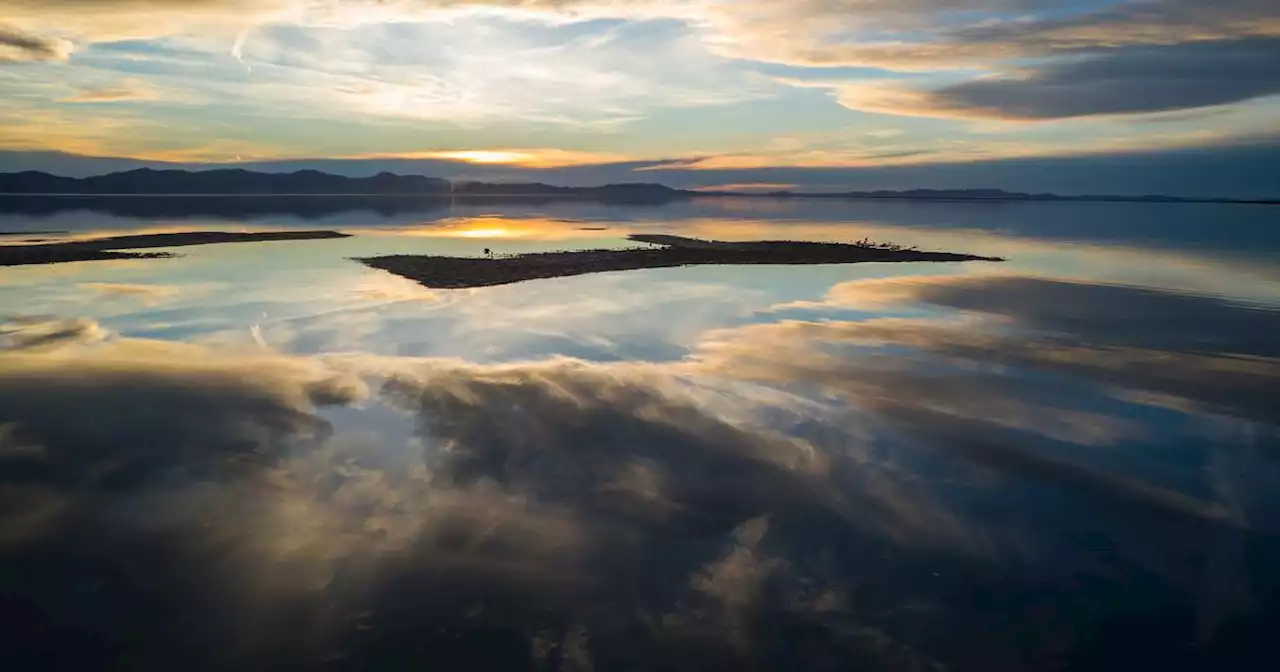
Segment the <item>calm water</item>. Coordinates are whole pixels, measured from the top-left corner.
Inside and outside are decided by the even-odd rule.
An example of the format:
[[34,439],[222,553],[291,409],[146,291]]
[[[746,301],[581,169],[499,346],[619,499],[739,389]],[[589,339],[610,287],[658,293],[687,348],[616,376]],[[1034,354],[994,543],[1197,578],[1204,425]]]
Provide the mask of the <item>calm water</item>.
[[[630,208],[587,203],[394,203],[178,201],[9,202],[0,224],[13,240],[161,229],[339,228],[353,239],[179,248],[180,258],[0,268],[0,652],[3,669],[351,667],[492,670],[904,670],[1261,669],[1275,663],[1280,585],[1280,208],[1223,205],[714,201]],[[1007,263],[691,268],[583,276],[478,290],[432,291],[346,260],[384,252],[470,254],[620,245],[635,231],[727,239],[879,240],[1009,258]]]

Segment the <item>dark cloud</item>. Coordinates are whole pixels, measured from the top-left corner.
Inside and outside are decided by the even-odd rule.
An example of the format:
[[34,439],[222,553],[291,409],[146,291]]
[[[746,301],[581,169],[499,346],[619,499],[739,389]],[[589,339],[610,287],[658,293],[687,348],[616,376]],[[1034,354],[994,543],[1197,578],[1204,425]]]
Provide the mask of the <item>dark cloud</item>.
[[1220,105],[1280,93],[1280,72],[1273,66],[1280,58],[1280,38],[1256,38],[1100,50],[1084,58],[1051,63],[1034,69],[1028,76],[978,79],[926,93],[923,105],[941,112],[1014,119],[1044,119],[1113,114],[1149,113]]
[[1062,14],[1035,20],[1022,19],[981,23],[954,31],[949,36],[956,41],[970,43],[1018,44],[1022,49],[1034,52],[1053,51],[1065,53],[1077,53],[1094,49],[1108,49],[1116,46],[1148,44],[1161,45],[1272,35],[1276,33],[1277,11],[1270,0],[1225,0],[1207,4],[1198,0],[1161,0],[1157,2],[1131,1],[1111,4],[1095,11]]
[[0,24],[0,63],[8,63],[34,61],[62,61],[67,59],[73,49],[73,45],[65,40],[44,37],[23,31],[16,28]]
[[1280,12],[1267,0],[1228,0],[1214,4],[1189,0],[1117,2],[1092,10],[1060,11],[938,27],[925,38],[809,46],[806,59],[821,63],[875,64],[892,69],[936,70],[976,64],[996,74],[928,91],[850,86],[839,95],[842,103],[852,108],[893,114],[984,119],[1035,120],[1107,115],[1146,114],[1222,106],[1278,93],[1280,81],[1271,65],[1279,56]]
[[634,523],[724,534],[745,519],[772,513],[803,512],[806,517],[828,517],[830,525],[858,525],[882,535],[916,542],[949,532],[890,513],[903,504],[846,499],[863,493],[841,493],[833,484],[828,454],[808,442],[717,417],[660,369],[650,374],[621,365],[592,366],[570,363],[482,369],[431,366],[415,377],[411,368],[396,375],[386,390],[391,402],[416,412],[423,435],[450,447],[443,462],[430,465],[433,473],[450,485],[467,487],[488,480],[540,500],[571,504],[576,509],[629,519],[640,516]]
[[[996,276],[913,282],[909,279],[884,283],[880,286],[891,293],[903,289],[902,298],[962,310],[1011,318],[1024,328],[1098,344],[1174,350],[1191,354],[1242,355],[1280,358],[1280,345],[1271,335],[1280,331],[1280,312],[1264,305],[1252,305],[1214,297],[1131,286],[1099,284],[1026,276]],[[857,283],[834,289],[836,299],[843,295],[856,302],[861,292]],[[876,295],[875,284],[864,285],[868,299]]]
[[[923,440],[924,446],[1018,479],[1030,479],[1057,485],[1087,496],[1124,501],[1161,511],[1212,520],[1230,518],[1225,508],[1134,477],[1118,475],[1080,461],[1086,455],[1079,448],[1145,441],[1144,431],[1137,424],[1083,404],[1070,384],[1048,388],[1034,380],[992,374],[981,368],[1000,363],[1045,369],[1045,362],[1028,357],[1013,362],[1005,351],[1007,341],[988,337],[958,338],[958,334],[975,331],[974,325],[953,327],[892,320],[864,323],[842,322],[816,323],[792,322],[748,328],[727,334],[703,353],[703,365],[733,376],[792,386],[816,386],[828,395],[837,395],[876,418]],[[887,348],[908,347],[944,357],[924,357],[924,364],[878,357],[880,344]],[[1053,353],[1032,346],[1025,350],[1050,359]],[[833,346],[863,350],[830,354]]]
[[[814,527],[877,546],[941,537],[931,527],[950,518],[909,513],[927,507],[928,497],[904,485],[842,496],[832,483],[825,457],[804,441],[719,418],[680,392],[681,384],[625,366],[605,367],[571,363],[484,368],[443,360],[336,360],[330,364],[261,353],[221,353],[194,346],[115,338],[99,346],[0,353],[0,478],[3,610],[11,616],[21,607],[31,630],[18,655],[90,666],[114,654],[94,648],[61,646],[79,628],[120,646],[135,632],[151,632],[146,646],[129,650],[129,664],[153,667],[211,647],[205,666],[238,667],[247,659],[313,664],[356,655],[361,661],[422,659],[489,669],[570,669],[569,663],[623,661],[639,667],[716,665],[738,667],[780,653],[754,642],[774,627],[801,627],[813,633],[805,646],[815,660],[924,660],[885,636],[872,644],[823,624],[829,613],[847,613],[837,600],[814,612],[821,588],[801,581],[807,560],[768,561],[776,550],[757,533],[745,560],[739,527],[764,515],[782,544]],[[393,376],[380,396],[416,419],[416,437],[393,428],[406,417],[389,409],[357,412],[375,421],[366,433],[348,419],[341,434],[315,410],[321,404],[351,404],[364,395],[357,373]],[[885,571],[883,560],[865,560],[860,571]],[[166,619],[170,609],[201,622]]]
[[[929,407],[933,400],[924,395],[925,404],[911,404],[900,398],[888,402],[883,396],[873,399],[880,412],[900,423],[914,433],[962,458],[1004,474],[1048,483],[1067,488],[1089,497],[1120,500],[1145,508],[1208,520],[1229,521],[1232,514],[1227,506],[1185,495],[1172,488],[1158,486],[1142,479],[1113,473],[1041,452],[984,417],[959,415],[946,408],[935,410]],[[980,379],[970,381],[969,393],[987,392]],[[927,396],[928,382],[921,378],[915,388]],[[1076,416],[1074,420],[1088,422],[1090,418]],[[1106,428],[1090,428],[1097,432]]]
[[1274,4],[1265,0],[1226,0],[1209,4],[1195,0],[1136,0],[1068,6],[1052,2],[1004,2],[989,0],[972,3],[934,2],[904,3],[857,2],[794,2],[767,12],[768,3],[754,3],[756,11],[747,9],[725,25],[721,48],[736,57],[808,67],[854,66],[907,71],[952,70],[971,67],[994,70],[1022,59],[1076,57],[1099,50],[1147,45],[1176,45],[1207,41],[1276,36],[1280,31]]
[[[1092,552],[1038,547],[1049,528],[1070,538],[1101,534],[1141,568],[1179,587],[1198,584],[1179,571],[1186,557],[1216,552],[1207,540],[1238,532],[1225,508],[1154,480],[1100,467],[1079,449],[1142,442],[1145,430],[1065,392],[980,368],[1014,340],[952,325],[883,322],[783,323],[721,332],[686,362],[592,364],[569,359],[489,366],[450,360],[345,355],[315,359],[117,338],[91,344],[75,339],[0,354],[0,612],[24,629],[4,633],[21,668],[44,660],[84,669],[112,661],[134,667],[165,667],[197,657],[200,667],[389,665],[421,662],[474,669],[822,669],[853,664],[867,669],[934,669],[939,654],[973,669],[994,669],[1010,650],[1059,662],[1063,646],[1089,650],[1090,643],[1056,636],[1099,620],[1097,604],[1070,604],[1042,592],[1053,572],[1092,567]],[[863,357],[856,349],[879,342],[932,354],[927,372],[909,365],[913,358]],[[1021,614],[1048,599],[1056,606],[1052,626],[1028,635]],[[1002,596],[997,614],[968,599],[968,591]],[[1114,568],[1131,600],[1135,571]],[[1045,483],[1084,510],[1045,498]],[[1001,562],[1039,552],[1044,566]],[[937,632],[955,633],[967,646],[953,648]]]
[[[866,344],[897,344],[967,361],[1016,366],[1062,374],[1208,410],[1271,424],[1280,414],[1274,391],[1280,378],[1280,360],[1268,334],[1273,333],[1280,318],[1274,310],[1205,297],[1132,287],[1097,285],[1030,277],[992,277],[986,278],[899,279],[842,285],[833,290],[830,299],[834,304],[856,306],[862,302],[919,301],[967,311],[997,319],[969,324],[906,320],[878,320],[834,325],[824,336]],[[794,323],[802,333],[821,329],[808,323]]]
[[65,319],[20,317],[7,320],[0,319],[0,353],[6,350],[32,350],[46,348],[54,348],[76,343],[90,343],[100,340],[106,336],[106,332],[93,320],[82,318]]
[[0,353],[0,423],[10,426],[10,437],[41,448],[37,456],[9,466],[9,481],[31,479],[42,484],[97,491],[135,488],[172,470],[213,472],[241,458],[274,460],[295,441],[324,441],[331,429],[310,412],[315,405],[350,403],[364,393],[361,381],[324,371],[309,362],[267,357],[213,358],[199,348],[130,341],[109,343],[76,355],[42,351],[82,341],[80,334],[101,334],[100,326],[84,319],[58,331],[34,322],[31,336],[12,335],[23,349]]

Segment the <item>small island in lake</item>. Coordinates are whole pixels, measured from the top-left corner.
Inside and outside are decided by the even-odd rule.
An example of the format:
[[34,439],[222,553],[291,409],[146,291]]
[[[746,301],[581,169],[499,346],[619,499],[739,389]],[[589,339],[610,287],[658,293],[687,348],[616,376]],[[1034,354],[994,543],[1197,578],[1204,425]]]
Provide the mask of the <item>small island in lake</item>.
[[240,232],[201,231],[128,235],[112,237],[20,244],[0,245],[0,266],[47,264],[82,261],[120,259],[165,258],[173,255],[162,252],[133,252],[128,250],[228,243],[345,238],[350,236],[336,231],[314,230],[296,231]]
[[454,257],[423,255],[395,255],[355,259],[370,267],[387,271],[435,289],[456,289],[492,286],[541,279],[605,272],[698,265],[767,264],[782,265],[835,264],[870,262],[909,262],[1004,261],[999,258],[944,252],[931,252],[890,244],[875,243],[865,240],[853,243],[778,241],[726,242],[695,239],[671,235],[645,235],[629,235],[630,240],[657,246],[639,248],[544,252],[492,257]]

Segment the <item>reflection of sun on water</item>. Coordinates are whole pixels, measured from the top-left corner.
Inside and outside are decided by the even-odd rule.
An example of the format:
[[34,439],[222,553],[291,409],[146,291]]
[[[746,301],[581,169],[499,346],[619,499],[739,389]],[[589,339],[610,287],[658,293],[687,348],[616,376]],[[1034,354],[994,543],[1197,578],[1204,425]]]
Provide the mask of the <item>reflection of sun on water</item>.
[[387,235],[479,239],[497,238],[536,241],[553,241],[592,238],[620,238],[626,235],[626,229],[610,227],[605,234],[598,228],[585,228],[589,223],[538,218],[517,219],[494,216],[485,216],[471,219],[447,220],[438,224],[394,229],[361,230],[363,235]]

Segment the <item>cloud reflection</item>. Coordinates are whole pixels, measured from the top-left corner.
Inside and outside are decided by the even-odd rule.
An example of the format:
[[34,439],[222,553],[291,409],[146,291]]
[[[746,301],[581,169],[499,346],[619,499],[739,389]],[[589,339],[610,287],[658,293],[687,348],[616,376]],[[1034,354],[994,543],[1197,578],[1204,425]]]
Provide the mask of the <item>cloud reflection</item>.
[[[483,365],[460,360],[347,354],[312,357],[117,337],[91,321],[13,321],[0,352],[0,586],[35,631],[27,650],[85,666],[109,659],[110,651],[67,646],[81,629],[120,643],[142,630],[169,644],[141,650],[139,664],[169,663],[213,649],[210,666],[424,662],[483,669],[603,669],[623,660],[636,669],[824,668],[834,660],[882,669],[929,669],[940,658],[992,669],[1018,637],[1017,614],[1052,599],[1051,627],[1018,643],[1038,659],[1069,666],[1067,656],[1097,654],[1088,640],[1055,641],[1053,631],[1106,624],[1093,605],[1045,595],[1043,586],[1064,574],[1099,570],[1095,553],[1060,541],[1081,536],[1103,540],[1125,564],[1105,565],[1130,581],[1160,577],[1143,599],[1182,611],[1191,592],[1214,604],[1214,628],[1227,632],[1230,614],[1261,607],[1221,599],[1224,581],[1197,569],[1203,559],[1234,564],[1253,531],[1274,530],[1275,521],[1250,505],[1264,480],[1242,481],[1231,469],[1131,469],[1129,449],[1180,451],[1157,423],[1141,421],[1139,392],[1179,399],[1181,410],[1159,409],[1196,429],[1203,408],[1265,427],[1277,417],[1271,397],[1280,368],[1256,330],[1270,326],[1276,314],[1214,299],[1038,278],[964,277],[865,281],[835,287],[823,307],[837,312],[866,302],[959,311],[958,316],[775,322],[706,333],[684,361],[591,363],[570,359]],[[968,590],[1001,595],[1012,607],[997,616],[965,599]],[[959,632],[979,651],[956,651],[938,631]],[[1210,465],[1234,448],[1216,444],[1196,448]],[[1181,318],[1184,310],[1214,317],[1201,323]],[[1181,333],[1150,335],[1171,322]],[[165,617],[172,609],[201,625]]]
[[[740,603],[717,560],[744,521],[771,514],[780,526],[820,525],[873,540],[880,535],[853,516],[851,502],[826,479],[826,461],[807,443],[707,414],[663,374],[573,362],[491,368],[441,360],[338,358],[331,361],[120,338],[92,345],[71,342],[44,351],[12,350],[0,354],[0,407],[6,434],[4,499],[15,505],[3,519],[5,576],[49,578],[4,586],[44,618],[75,623],[113,640],[138,627],[174,639],[174,654],[202,644],[149,608],[127,609],[108,620],[69,602],[77,589],[55,568],[37,568],[41,553],[67,558],[82,581],[96,582],[103,605],[138,591],[213,623],[224,656],[277,655],[316,663],[334,656],[409,656],[426,642],[493,666],[529,659],[531,642],[582,623],[596,623],[575,645],[602,660],[636,654],[637,638],[654,664],[692,646],[729,665],[758,657],[681,605],[694,594],[733,605],[735,628],[756,631],[762,614],[812,621],[793,589]],[[409,412],[417,428],[398,444],[392,430],[338,432],[317,407],[356,404],[368,394],[361,380],[384,378],[382,413]],[[860,645],[814,622],[832,645],[858,651]],[[35,651],[71,635],[49,623]],[[66,650],[69,662],[91,663],[95,652]],[[93,558],[132,569],[113,576]],[[681,614],[671,625],[652,627],[668,613]]]
[[1280,328],[1280,312],[1263,305],[1238,303],[1212,297],[1114,285],[1098,285],[1037,277],[995,277],[959,278],[898,278],[849,283],[832,288],[825,305],[832,307],[882,306],[898,302],[915,302],[962,311],[977,319],[972,323],[912,320],[885,320],[839,325],[833,329],[852,342],[904,345],[947,357],[1021,367],[1071,376],[1125,390],[1135,390],[1186,401],[1201,408],[1272,424],[1280,414],[1274,391],[1280,376],[1280,353],[1270,335]]

